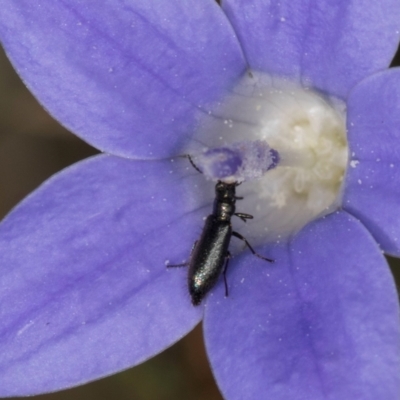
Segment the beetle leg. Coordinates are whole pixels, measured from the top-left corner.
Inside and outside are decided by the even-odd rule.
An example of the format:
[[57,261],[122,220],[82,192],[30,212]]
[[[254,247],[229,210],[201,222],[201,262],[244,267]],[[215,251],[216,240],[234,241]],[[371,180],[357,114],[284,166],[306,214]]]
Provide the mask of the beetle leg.
[[269,262],[274,262],[274,260],[267,258],[261,255],[256,252],[255,251],[247,240],[246,238],[245,238],[240,234],[234,231],[233,230],[232,235],[245,242],[248,247],[253,254],[254,255],[260,258]]
[[169,264],[165,266],[168,268],[183,267],[185,267],[189,265],[189,262],[185,262],[187,263],[177,264]]
[[231,257],[231,255],[229,251],[227,251],[226,260],[225,266],[223,272],[225,288],[225,297],[228,297],[228,287],[226,275],[227,270],[229,263],[229,261]]
[[[176,264],[169,264],[168,263],[167,268],[184,267],[189,266],[190,262],[184,262],[186,263]],[[199,240],[196,240],[193,245],[191,251],[191,256],[193,252],[196,245],[198,241]]]
[[247,222],[246,220],[249,219],[253,219],[253,216],[249,214],[243,213],[234,213],[235,216],[239,217],[242,221]]

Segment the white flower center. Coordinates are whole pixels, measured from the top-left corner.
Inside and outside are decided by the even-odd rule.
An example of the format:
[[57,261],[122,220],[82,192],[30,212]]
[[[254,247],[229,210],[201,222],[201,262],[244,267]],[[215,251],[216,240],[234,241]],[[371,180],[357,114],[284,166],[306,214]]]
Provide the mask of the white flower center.
[[266,141],[268,145],[279,153],[280,161],[277,167],[266,172],[258,179],[244,182],[237,190],[239,196],[244,196],[244,200],[237,203],[237,210],[254,215],[254,220],[248,222],[245,228],[240,227],[240,232],[251,237],[259,243],[268,240],[276,240],[296,232],[309,222],[320,216],[331,212],[340,205],[342,184],[348,161],[348,149],[346,137],[344,104],[338,100],[318,93],[309,88],[300,87],[290,82],[265,75],[253,73],[243,79],[228,98],[214,110],[212,121],[201,127],[194,139],[205,146],[193,148],[192,153],[243,141]]

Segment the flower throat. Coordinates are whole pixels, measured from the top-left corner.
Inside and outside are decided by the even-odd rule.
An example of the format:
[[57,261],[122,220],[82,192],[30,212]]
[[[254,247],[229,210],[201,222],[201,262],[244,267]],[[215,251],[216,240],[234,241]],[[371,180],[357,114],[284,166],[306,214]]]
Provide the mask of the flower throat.
[[[286,80],[274,78],[265,74],[253,73],[244,77],[225,100],[213,109],[211,116],[196,133],[190,153],[202,168],[210,171],[207,176],[210,180],[243,181],[241,188],[244,198],[240,206],[254,214],[254,220],[244,233],[260,243],[266,240],[275,241],[293,234],[315,218],[330,213],[340,206],[343,182],[348,161],[348,149],[346,136],[344,103],[337,99],[325,96],[309,88],[302,87]],[[212,171],[224,171],[224,177],[219,176]],[[220,165],[216,160],[215,155],[221,155]],[[213,158],[210,166],[210,153]]]

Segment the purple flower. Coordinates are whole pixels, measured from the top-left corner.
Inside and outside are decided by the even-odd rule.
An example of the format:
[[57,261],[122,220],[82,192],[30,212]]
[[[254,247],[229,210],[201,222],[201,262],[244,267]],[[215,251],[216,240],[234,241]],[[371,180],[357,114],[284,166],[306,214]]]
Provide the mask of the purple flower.
[[[30,395],[75,386],[138,364],[176,342],[203,319],[206,347],[218,383],[226,399],[397,399],[400,388],[399,308],[394,284],[382,252],[400,256],[400,151],[400,70],[386,70],[398,44],[400,7],[397,1],[245,0],[224,0],[221,8],[211,0],[128,1],[58,0],[2,0],[0,19],[0,37],[10,59],[32,92],[58,120],[82,138],[106,153],[78,163],[50,179],[11,212],[0,227],[0,327],[0,396]],[[185,270],[168,270],[164,263],[185,260],[201,231],[202,218],[210,212],[214,186],[179,156],[192,151],[195,132],[201,132],[216,119],[215,106],[229,95],[249,69],[283,78],[346,102],[349,163],[339,203],[331,213],[316,219],[297,233],[280,240],[265,239],[257,251],[276,260],[272,267],[245,250],[232,260],[228,276],[230,295],[226,299],[221,281],[199,307],[192,306],[187,292]]]

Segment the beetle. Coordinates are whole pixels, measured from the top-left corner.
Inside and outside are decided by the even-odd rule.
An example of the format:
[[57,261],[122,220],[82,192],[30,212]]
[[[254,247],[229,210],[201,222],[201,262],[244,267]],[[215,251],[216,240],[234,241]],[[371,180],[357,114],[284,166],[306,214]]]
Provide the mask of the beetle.
[[[175,267],[188,266],[188,286],[192,304],[196,306],[200,304],[207,294],[215,285],[221,273],[224,275],[225,291],[225,295],[228,296],[228,287],[226,277],[226,272],[229,264],[229,260],[231,256],[229,250],[230,241],[233,236],[243,241],[254,255],[266,261],[271,262],[275,261],[259,254],[255,251],[245,237],[232,229],[231,217],[236,216],[241,218],[245,223],[247,219],[253,219],[252,215],[244,213],[237,213],[235,205],[237,200],[242,198],[236,196],[236,188],[240,183],[236,182],[228,183],[222,181],[218,181],[215,186],[215,196],[212,213],[207,217],[200,237],[195,243],[188,263],[172,265],[168,265],[168,267]],[[189,160],[196,170],[201,172],[193,162],[188,155]]]

